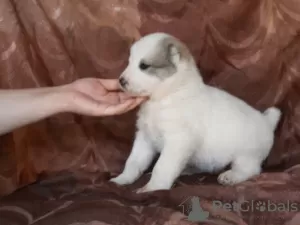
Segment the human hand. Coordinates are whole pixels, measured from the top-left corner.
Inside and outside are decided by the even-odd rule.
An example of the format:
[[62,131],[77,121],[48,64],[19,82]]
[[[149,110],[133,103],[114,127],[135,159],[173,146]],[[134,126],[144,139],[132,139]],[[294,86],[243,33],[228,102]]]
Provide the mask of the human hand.
[[120,90],[119,83],[117,79],[104,79],[88,78],[84,78],[63,86],[61,87],[67,99],[65,106],[66,111],[91,116],[104,116],[117,115],[122,114],[134,109],[139,105],[146,100],[145,97],[136,97],[130,96]]

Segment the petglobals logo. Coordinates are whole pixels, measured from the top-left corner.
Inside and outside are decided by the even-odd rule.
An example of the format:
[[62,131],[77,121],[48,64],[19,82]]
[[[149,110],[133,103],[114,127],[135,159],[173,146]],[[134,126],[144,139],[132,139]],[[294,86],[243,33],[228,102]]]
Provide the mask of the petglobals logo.
[[243,204],[237,202],[225,203],[221,201],[215,200],[211,203],[213,203],[213,209],[221,209],[229,211],[234,211],[239,212],[237,211],[246,212],[253,212],[257,211],[262,212],[299,212],[300,210],[300,205],[297,203],[288,201],[283,203],[284,202],[275,203],[269,200],[267,201],[246,201],[242,203]]

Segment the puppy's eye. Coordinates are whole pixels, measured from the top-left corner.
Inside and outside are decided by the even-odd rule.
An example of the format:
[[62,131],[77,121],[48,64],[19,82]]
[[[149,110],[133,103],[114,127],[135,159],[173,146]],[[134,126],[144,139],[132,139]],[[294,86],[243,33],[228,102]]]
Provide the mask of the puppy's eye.
[[141,70],[145,70],[149,68],[151,66],[143,62],[141,62],[139,66],[139,67]]

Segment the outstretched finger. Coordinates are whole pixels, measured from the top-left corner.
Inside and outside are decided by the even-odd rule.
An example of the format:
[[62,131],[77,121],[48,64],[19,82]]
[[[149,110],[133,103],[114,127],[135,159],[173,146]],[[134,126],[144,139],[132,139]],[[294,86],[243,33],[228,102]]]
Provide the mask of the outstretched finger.
[[98,81],[101,83],[104,88],[110,91],[116,91],[121,90],[118,79],[99,79]]

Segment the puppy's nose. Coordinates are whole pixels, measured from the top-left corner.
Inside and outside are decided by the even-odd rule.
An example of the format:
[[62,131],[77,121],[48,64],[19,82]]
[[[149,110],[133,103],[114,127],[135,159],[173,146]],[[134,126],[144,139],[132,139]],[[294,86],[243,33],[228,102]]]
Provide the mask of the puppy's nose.
[[127,80],[123,77],[120,77],[119,80],[120,85],[123,87],[124,87],[128,84]]

